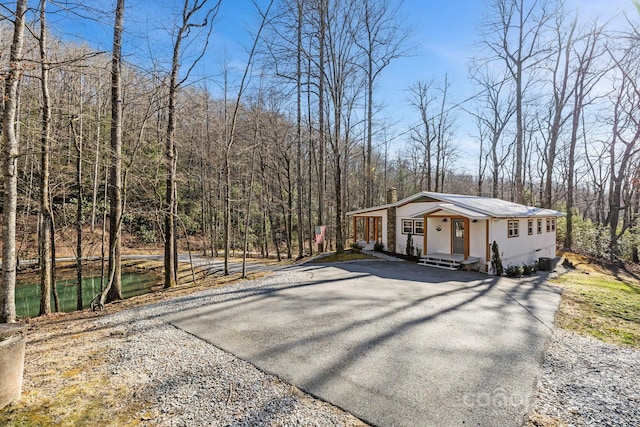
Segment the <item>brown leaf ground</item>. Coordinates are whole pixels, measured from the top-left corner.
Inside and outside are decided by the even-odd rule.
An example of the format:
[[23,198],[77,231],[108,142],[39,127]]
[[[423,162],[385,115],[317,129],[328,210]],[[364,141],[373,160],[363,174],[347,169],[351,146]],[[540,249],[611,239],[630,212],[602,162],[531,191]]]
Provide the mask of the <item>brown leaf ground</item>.
[[[121,337],[110,328],[96,328],[89,320],[124,310],[190,294],[201,290],[220,287],[242,279],[237,274],[225,277],[210,276],[195,283],[190,283],[166,290],[158,288],[151,293],[110,304],[102,311],[85,310],[71,313],[56,313],[46,316],[25,320],[28,325],[22,399],[0,411],[0,426],[67,426],[90,425],[111,426],[134,425],[154,416],[145,417],[144,412],[145,403],[132,398],[132,391],[113,382],[111,373],[105,370],[104,358],[110,348],[117,345]],[[147,269],[162,269],[159,262],[146,261],[143,266]],[[251,274],[247,279],[256,279],[266,273]]]

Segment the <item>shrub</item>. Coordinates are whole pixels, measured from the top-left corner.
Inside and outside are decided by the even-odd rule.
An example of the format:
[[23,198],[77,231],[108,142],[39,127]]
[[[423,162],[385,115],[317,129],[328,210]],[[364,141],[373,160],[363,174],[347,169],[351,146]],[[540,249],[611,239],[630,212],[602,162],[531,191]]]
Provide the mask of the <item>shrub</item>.
[[492,246],[492,250],[491,267],[494,274],[498,276],[502,276],[504,272],[504,268],[502,263],[500,254],[497,242],[493,240]]
[[140,237],[141,242],[145,244],[155,244],[157,241],[157,237],[156,233],[154,229],[149,229],[145,226],[141,226],[139,231],[138,233]]
[[505,270],[507,276],[513,278],[522,276],[523,271],[521,267],[517,265],[509,265]]
[[357,242],[352,242],[350,246],[352,250],[359,251],[363,249],[362,245],[361,247]]
[[405,251],[407,256],[409,257],[413,257],[414,253],[414,248],[413,244],[412,235],[410,232],[408,235],[407,233],[407,241]]
[[522,274],[526,276],[530,275],[536,272],[536,266],[534,265],[530,265],[524,264],[522,267]]
[[373,250],[376,252],[380,252],[384,251],[384,246],[382,242],[375,242],[374,245]]

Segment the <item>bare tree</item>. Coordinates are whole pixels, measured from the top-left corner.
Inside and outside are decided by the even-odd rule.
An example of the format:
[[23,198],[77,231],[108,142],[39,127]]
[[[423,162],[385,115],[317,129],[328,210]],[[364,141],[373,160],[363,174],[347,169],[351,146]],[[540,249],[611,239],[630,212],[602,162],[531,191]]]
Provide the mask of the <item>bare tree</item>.
[[451,109],[448,105],[448,90],[450,85],[446,74],[442,86],[437,87],[434,82],[418,82],[408,88],[411,93],[410,103],[420,115],[420,125],[411,130],[411,138],[420,153],[418,158],[422,159],[420,167],[420,178],[418,186],[421,190],[432,191],[442,191],[446,164],[452,153],[450,145],[452,127],[454,123],[451,113]]
[[496,77],[492,74],[489,67],[473,66],[476,71],[472,76],[473,80],[481,89],[480,95],[478,99],[479,105],[477,111],[472,113],[477,119],[480,132],[486,132],[489,145],[487,154],[492,172],[492,184],[491,197],[499,197],[500,173],[510,153],[510,144],[503,145],[504,136],[511,119],[515,113],[515,98],[506,76]]
[[[83,160],[83,120],[81,112],[78,118],[72,117],[70,124],[76,149],[76,184],[77,188],[76,201],[76,268],[77,275],[76,292],[76,304],[77,310],[82,310],[83,306],[82,292],[83,272],[83,232],[82,228],[83,222],[83,214],[82,210],[83,206],[84,198],[82,182],[83,176],[83,170],[82,166]],[[77,119],[79,123],[79,130],[76,130],[74,121]],[[83,102],[80,98],[79,104],[82,109]]]
[[343,193],[342,180],[343,166],[342,161],[343,147],[345,143],[342,126],[344,118],[349,115],[348,110],[353,104],[349,99],[357,93],[362,81],[356,72],[355,59],[356,54],[354,41],[348,29],[353,26],[353,21],[355,17],[355,3],[336,0],[330,2],[326,11],[325,45],[327,53],[327,59],[321,79],[326,79],[326,85],[330,104],[327,109],[333,114],[328,121],[331,125],[330,137],[329,139],[333,156],[333,169],[335,205],[335,228],[336,250],[339,254],[344,250],[343,209]]
[[546,47],[541,46],[541,38],[546,25],[551,16],[548,9],[549,5],[549,0],[493,0],[493,21],[488,24],[485,44],[496,59],[504,63],[505,67],[514,83],[516,128],[515,153],[515,198],[518,203],[524,203],[524,176],[523,169],[525,134],[525,95],[529,83],[526,73],[531,75],[532,69],[538,65],[548,54]]
[[622,58],[618,58],[615,53],[609,52],[620,75],[615,85],[612,125],[612,138],[609,148],[609,156],[611,172],[609,187],[609,211],[606,222],[610,228],[610,251],[612,259],[617,259],[620,254],[618,239],[625,230],[619,228],[620,212],[629,208],[623,204],[622,193],[624,183],[628,177],[635,174],[629,169],[634,163],[635,158],[640,152],[640,120],[637,113],[637,107],[640,103],[640,88],[638,84],[638,68],[640,64],[640,59],[634,46],[623,52]]
[[596,22],[586,35],[580,38],[581,47],[574,46],[574,54],[576,59],[574,81],[573,101],[568,155],[566,209],[567,213],[566,222],[566,233],[564,243],[564,248],[571,249],[573,242],[573,214],[575,203],[574,197],[576,181],[576,173],[574,165],[576,164],[576,147],[580,136],[579,131],[583,116],[583,110],[591,102],[589,98],[592,90],[605,74],[604,70],[595,69],[597,60],[603,52],[599,45],[602,34],[602,28]]
[[116,5],[114,25],[111,79],[111,137],[109,191],[110,212],[109,217],[109,250],[108,279],[106,287],[102,291],[100,297],[100,306],[105,303],[122,299],[121,278],[121,236],[122,214],[122,178],[121,174],[122,156],[122,85],[121,81],[122,75],[122,39],[125,5],[125,0],[118,0]]
[[18,86],[23,70],[23,59],[22,55],[24,30],[25,26],[24,17],[27,6],[27,0],[17,0],[9,62],[9,69],[6,77],[2,109],[2,115],[3,157],[4,163],[3,167],[4,183],[2,233],[2,290],[0,294],[0,323],[10,323],[16,320],[15,294],[16,274],[16,244],[17,182],[18,167],[17,163],[20,145],[16,132],[16,116],[18,108]]
[[558,141],[563,126],[575,111],[569,113],[565,112],[567,106],[573,93],[574,88],[569,86],[571,55],[577,21],[577,14],[574,18],[567,33],[563,33],[565,18],[565,13],[557,13],[554,27],[556,44],[551,69],[552,86],[551,88],[553,96],[549,115],[548,138],[548,144],[546,152],[546,175],[544,187],[543,207],[552,208],[553,203],[552,192],[554,177],[554,168]]
[[[41,68],[42,114],[41,144],[40,149],[40,204],[39,227],[39,251],[40,273],[40,315],[50,314],[51,306],[50,297],[55,265],[55,260],[52,259],[52,239],[53,219],[51,207],[49,190],[50,186],[51,116],[51,104],[49,86],[49,75],[50,67],[47,55],[47,35],[46,14],[47,0],[40,0],[40,28],[39,45]],[[60,309],[59,304],[56,300],[56,310]]]
[[[230,236],[231,214],[230,206],[231,200],[231,166],[230,161],[231,151],[235,142],[236,130],[240,109],[240,104],[250,78],[250,72],[262,30],[264,29],[269,15],[269,12],[273,4],[273,0],[271,0],[268,5],[265,11],[261,12],[262,18],[261,23],[254,39],[253,43],[242,77],[235,102],[229,125],[225,132],[226,144],[224,154],[224,174],[225,178],[224,193],[224,244],[225,248],[224,261],[224,274],[229,275],[228,263],[230,248]],[[226,112],[225,114],[225,124],[226,122]]]
[[296,151],[297,173],[297,206],[298,250],[298,259],[302,258],[304,253],[303,210],[303,194],[302,171],[302,79],[303,27],[304,23],[303,19],[304,5],[302,0],[296,0],[296,60]]
[[432,192],[432,146],[436,139],[434,116],[431,112],[433,102],[433,98],[431,94],[433,82],[418,82],[409,88],[412,95],[411,105],[419,112],[421,121],[420,126],[412,130],[411,136],[412,140],[418,144],[421,150],[420,157],[424,160],[421,169],[419,189]]
[[[325,96],[326,68],[325,53],[327,26],[328,0],[316,0],[315,13],[317,14],[318,24],[317,30],[318,52],[317,68],[318,78],[318,161],[318,224],[322,226],[324,223],[326,179],[325,153],[326,149],[325,108]],[[318,244],[318,252],[324,252],[325,249],[324,240]]]
[[[165,202],[163,211],[165,216],[164,229],[165,236],[164,255],[165,279],[164,287],[169,288],[177,284],[177,243],[175,218],[177,214],[177,189],[176,185],[177,163],[177,153],[175,141],[176,115],[176,108],[177,94],[179,89],[189,77],[190,73],[198,62],[203,56],[207,47],[212,28],[212,22],[218,12],[221,0],[213,2],[213,6],[207,9],[209,0],[185,0],[181,13],[181,20],[176,29],[173,47],[173,52],[169,86],[167,117],[167,127],[165,144],[166,190]],[[183,78],[179,80],[180,65],[182,54],[181,50],[183,41],[190,35],[193,29],[209,27],[203,48],[200,54],[193,62]],[[204,11],[203,17],[197,17]]]
[[373,127],[374,86],[378,78],[392,61],[407,54],[408,50],[406,46],[410,33],[404,30],[398,21],[398,10],[403,5],[401,1],[392,6],[388,0],[364,0],[361,4],[354,31],[354,37],[357,45],[363,54],[363,60],[361,66],[365,73],[366,79],[366,140],[365,163],[365,206],[373,206],[373,176],[372,161],[373,149],[372,145]]

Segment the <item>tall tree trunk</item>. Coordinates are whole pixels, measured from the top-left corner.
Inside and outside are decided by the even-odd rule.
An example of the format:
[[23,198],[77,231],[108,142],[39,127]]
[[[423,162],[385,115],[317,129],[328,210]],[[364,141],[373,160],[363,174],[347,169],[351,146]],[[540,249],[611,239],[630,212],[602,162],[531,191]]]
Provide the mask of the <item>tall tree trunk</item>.
[[10,67],[5,77],[4,106],[2,113],[3,159],[4,190],[3,205],[2,236],[2,289],[0,293],[0,323],[16,322],[15,296],[16,270],[16,244],[17,184],[17,161],[19,153],[19,143],[16,131],[16,119],[18,107],[18,85],[23,69],[23,61],[22,54],[24,29],[25,25],[24,16],[27,6],[27,0],[17,0],[13,36],[9,61]]
[[[82,295],[82,291],[83,273],[82,269],[83,265],[82,257],[83,251],[82,211],[83,200],[82,177],[83,146],[82,135],[82,125],[80,125],[80,129],[78,135],[74,130],[74,136],[77,154],[76,163],[76,175],[77,195],[76,228],[77,241],[76,242],[76,270],[77,274],[76,295],[76,306],[77,310],[82,310],[83,306]],[[78,119],[82,122],[82,116]]]
[[521,59],[516,64],[515,82],[516,86],[516,148],[515,171],[515,202],[522,204],[524,203],[524,191],[523,168],[524,138],[524,115],[523,111],[524,107],[523,103],[522,66]]
[[52,242],[52,217],[49,192],[50,168],[50,141],[51,119],[51,106],[49,88],[49,71],[50,67],[46,53],[47,45],[46,0],[40,0],[40,37],[39,42],[41,66],[42,115],[40,174],[40,189],[39,242],[40,280],[40,304],[39,315],[49,314],[51,309],[52,264],[51,246]]
[[[319,172],[318,175],[318,225],[322,226],[324,222],[325,189],[326,185],[325,160],[326,143],[325,134],[324,116],[325,112],[324,110],[325,64],[325,41],[327,4],[325,0],[320,0],[320,4],[318,9],[319,17],[319,32],[318,36],[319,50],[319,70],[318,74],[319,78],[318,87],[318,118],[319,122],[318,131],[319,144],[318,165]],[[324,242],[318,244],[318,252],[324,252]]]
[[[372,118],[373,114],[373,86],[374,82],[373,63],[373,57],[371,52],[368,52],[367,59],[367,107],[367,123],[366,127],[367,141],[365,164],[365,190],[366,206],[373,206],[373,200],[372,193],[373,185],[372,162],[372,136],[373,122]],[[369,2],[365,2],[365,5],[367,17],[367,25],[368,23]],[[371,37],[370,32],[367,36]]]
[[291,170],[291,162],[287,162],[287,204],[286,217],[287,243],[287,258],[290,259],[292,258],[292,248],[293,214],[294,210],[293,203],[293,186]]
[[[167,129],[165,147],[166,188],[164,210],[165,219],[164,226],[165,241],[164,246],[164,261],[165,277],[164,288],[170,288],[177,284],[176,246],[175,219],[177,201],[176,197],[177,151],[175,145],[176,106],[178,86],[178,75],[180,63],[180,49],[183,38],[183,34],[186,29],[187,22],[183,22],[176,37],[174,45],[169,87],[167,118]],[[185,4],[186,11],[188,0]]]
[[[553,74],[553,89],[554,101],[553,105],[554,109],[549,138],[549,145],[547,153],[546,166],[546,176],[544,188],[544,194],[543,207],[550,209],[553,203],[552,192],[554,175],[553,171],[556,157],[557,144],[563,122],[563,114],[568,98],[567,93],[568,87],[570,58],[573,40],[573,35],[577,22],[577,16],[573,22],[565,46],[559,39],[558,48],[558,56],[556,59],[556,67]],[[557,81],[558,68],[562,62],[560,57],[564,52],[564,62],[559,84]],[[557,32],[560,33],[559,27]],[[573,114],[577,113],[574,110]]]
[[91,233],[93,234],[95,230],[95,223],[97,207],[97,198],[99,183],[100,154],[101,119],[100,95],[98,94],[98,98],[96,102],[96,146],[94,162],[93,177],[92,205],[91,216]]
[[224,250],[224,265],[223,272],[225,276],[229,274],[228,264],[230,248],[230,228],[231,220],[230,197],[230,188],[231,186],[229,153],[226,149],[224,161],[224,175],[225,179],[224,188],[224,199],[223,204],[224,226],[223,230]]
[[307,90],[307,116],[309,140],[308,149],[308,164],[307,162],[308,174],[307,201],[307,209],[309,244],[308,248],[309,252],[309,256],[313,256],[313,238],[314,234],[312,205],[313,199],[313,193],[312,189],[313,185],[313,159],[315,152],[315,150],[312,138],[313,133],[313,129],[311,96],[312,92],[311,87],[311,61],[309,58],[308,63]]
[[[254,57],[261,33],[265,26],[271,8],[273,4],[273,0],[271,0],[262,16],[262,21],[253,42],[252,48],[248,58],[235,102],[230,125],[226,134],[226,145],[224,161],[225,165],[224,169],[225,175],[225,190],[224,211],[225,215],[224,236],[225,243],[224,274],[229,275],[228,264],[231,216],[230,207],[230,189],[231,185],[230,168],[230,158],[232,146],[234,145],[236,128],[240,107],[240,103],[248,82],[250,70],[253,64]],[[226,81],[225,83],[225,96],[226,98]],[[225,111],[227,107],[225,98]],[[225,125],[227,116],[225,112]]]
[[254,135],[255,142],[252,152],[249,186],[249,191],[246,209],[243,248],[242,273],[241,277],[246,278],[246,260],[248,248],[248,240],[250,221],[251,205],[253,196],[253,192],[255,171],[255,160],[258,149],[257,148],[259,143],[258,138],[258,125],[256,122],[256,127]]
[[302,258],[304,253],[303,212],[302,158],[302,69],[302,52],[303,4],[303,0],[297,0],[297,25],[296,29],[297,41],[296,76],[296,139],[297,181],[297,227],[298,231],[297,235],[298,245],[298,259]]
[[[109,227],[109,245],[108,280],[106,291],[106,301],[110,302],[122,299],[121,280],[121,246],[122,200],[122,97],[121,70],[122,40],[125,0],[118,0],[115,13],[111,83],[111,119],[110,182],[109,186],[110,202]],[[105,300],[103,296],[101,300]]]

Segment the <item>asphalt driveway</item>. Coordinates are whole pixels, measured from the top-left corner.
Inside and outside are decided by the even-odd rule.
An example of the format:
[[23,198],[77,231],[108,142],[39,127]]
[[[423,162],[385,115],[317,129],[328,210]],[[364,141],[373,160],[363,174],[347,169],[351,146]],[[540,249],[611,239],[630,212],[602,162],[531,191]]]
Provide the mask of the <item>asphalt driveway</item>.
[[555,313],[560,300],[559,291],[538,281],[518,281],[472,273],[443,271],[404,262],[363,261],[330,265],[305,265],[291,269],[301,278],[298,284],[243,297],[231,295],[222,302],[171,315],[170,323],[235,355],[313,395],[345,409],[368,423],[381,426],[521,425],[529,405],[546,341],[552,332]]

